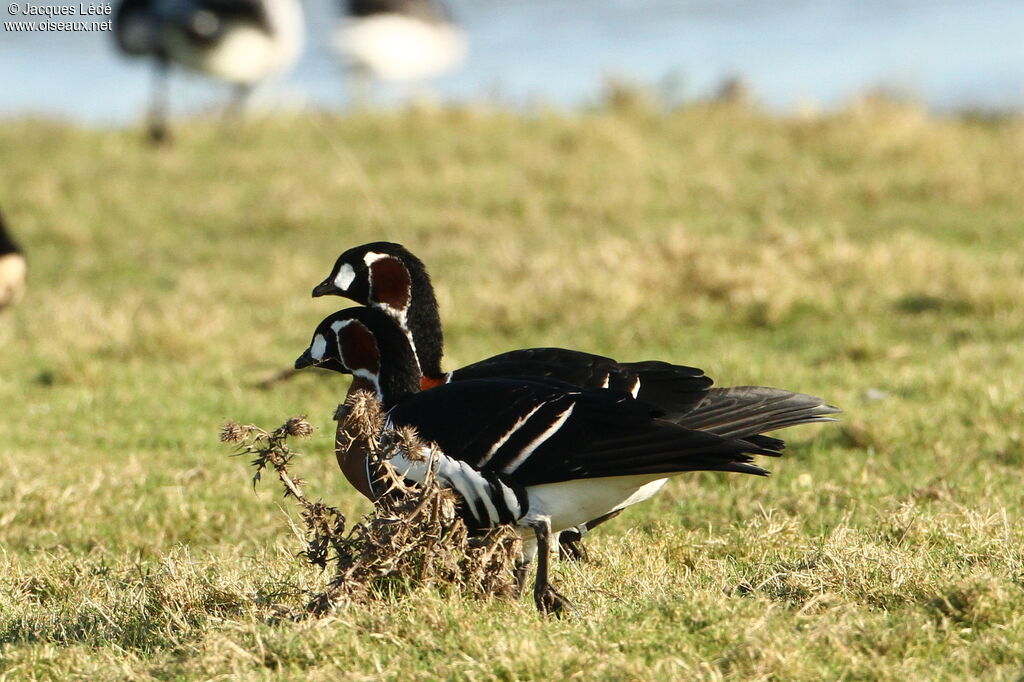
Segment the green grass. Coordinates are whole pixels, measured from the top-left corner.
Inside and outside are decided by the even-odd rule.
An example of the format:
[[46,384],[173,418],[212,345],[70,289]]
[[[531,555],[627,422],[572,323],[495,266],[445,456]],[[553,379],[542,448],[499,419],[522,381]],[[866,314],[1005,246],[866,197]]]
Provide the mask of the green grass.
[[[0,676],[21,679],[541,679],[1016,679],[1024,670],[1024,485],[1024,353],[1024,119],[934,118],[913,107],[875,101],[819,117],[772,117],[744,105],[696,104],[665,113],[629,98],[592,112],[519,114],[483,109],[276,118],[225,128],[199,120],[180,127],[175,147],[153,150],[141,144],[139,131],[95,131],[33,120],[0,124],[0,203],[30,256],[29,294],[0,318]],[[368,508],[335,471],[331,413],[347,387],[345,378],[308,374],[264,391],[255,384],[294,361],[320,319],[345,303],[308,297],[342,249],[377,238],[403,242],[428,263],[439,290],[451,368],[512,347],[559,344],[629,359],[661,358],[702,367],[722,385],[758,383],[822,395],[846,410],[842,424],[790,430],[791,453],[769,479],[705,474],[680,477],[661,495],[588,536],[594,563],[557,567],[557,583],[582,611],[578,619],[557,621],[536,615],[531,600],[479,603],[429,590],[307,623],[271,623],[274,604],[297,606],[326,579],[300,563],[281,497],[270,484],[253,493],[246,464],[216,440],[219,425],[229,418],[270,427],[303,412],[319,428],[297,466],[313,493],[339,505],[353,521]]]

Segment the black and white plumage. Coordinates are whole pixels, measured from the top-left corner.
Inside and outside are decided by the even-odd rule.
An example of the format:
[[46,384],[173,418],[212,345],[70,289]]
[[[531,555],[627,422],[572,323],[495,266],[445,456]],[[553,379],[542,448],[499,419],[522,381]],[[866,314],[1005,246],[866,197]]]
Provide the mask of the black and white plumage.
[[27,270],[26,260],[20,248],[9,233],[2,213],[0,213],[0,309],[17,302],[24,294]]
[[608,388],[626,391],[664,411],[666,418],[687,426],[726,435],[746,437],[798,424],[832,420],[827,416],[839,412],[819,398],[780,389],[751,386],[712,388],[713,382],[701,369],[659,361],[624,362],[582,351],[559,348],[533,348],[508,351],[449,372],[442,369],[444,339],[437,300],[429,274],[423,262],[402,245],[389,242],[374,242],[348,249],[338,257],[329,275],[312,290],[312,296],[339,295],[391,315],[409,338],[423,375],[423,388],[466,379],[512,376],[530,376],[554,379],[587,388]]
[[590,388],[610,388],[627,391],[670,412],[685,411],[702,400],[713,382],[700,369],[657,361],[622,363],[610,358],[580,351],[557,348],[534,348],[509,351],[449,372],[442,370],[443,336],[438,306],[431,279],[422,261],[401,245],[388,242],[372,242],[346,251],[337,259],[329,276],[313,289],[312,296],[338,295],[383,311],[392,316],[409,337],[424,377],[424,388],[457,380],[503,376],[529,376],[550,378]]
[[[535,348],[509,351],[446,373],[442,370],[443,338],[438,307],[431,279],[422,261],[400,244],[375,242],[348,249],[338,257],[329,276],[314,288],[312,296],[339,295],[380,310],[392,316],[405,333],[413,347],[423,373],[422,388],[471,379],[519,376],[539,377],[561,381],[583,388],[604,388],[625,391],[663,411],[664,418],[685,427],[767,444],[773,440],[762,433],[801,424],[828,421],[838,410],[816,397],[775,388],[749,386],[712,388],[713,381],[700,369],[658,361],[624,362],[586,352],[557,348]],[[578,530],[565,534],[563,542],[570,557],[580,553],[579,537],[603,519],[597,519]]]
[[298,0],[121,0],[114,17],[114,30],[117,46],[125,55],[151,57],[156,63],[154,94],[150,114],[150,133],[155,141],[166,135],[166,99],[167,72],[171,62],[235,85],[238,105],[256,84],[293,67],[303,44],[303,16]]
[[340,55],[358,71],[384,81],[413,82],[434,78],[454,69],[464,61],[468,48],[467,38],[441,0],[342,0],[345,16],[335,35],[335,46]]
[[[318,366],[349,374],[375,392],[386,410],[388,426],[413,426],[424,440],[435,443],[442,453],[436,464],[438,481],[458,492],[464,501],[460,510],[470,526],[480,530],[511,522],[537,541],[526,553],[540,552],[535,597],[539,609],[559,611],[565,601],[547,583],[548,555],[561,531],[621,510],[651,497],[666,477],[688,471],[722,471],[764,475],[768,472],[753,463],[752,455],[780,456],[784,443],[776,439],[755,442],[689,429],[661,418],[661,411],[634,398],[630,393],[608,389],[582,389],[562,382],[538,378],[497,378],[464,380],[420,392],[418,365],[406,335],[389,315],[373,308],[350,308],[329,316],[318,325],[308,349],[296,361],[296,368]],[[391,462],[407,479],[424,480],[427,462],[399,457]],[[352,481],[358,489],[366,483]]]

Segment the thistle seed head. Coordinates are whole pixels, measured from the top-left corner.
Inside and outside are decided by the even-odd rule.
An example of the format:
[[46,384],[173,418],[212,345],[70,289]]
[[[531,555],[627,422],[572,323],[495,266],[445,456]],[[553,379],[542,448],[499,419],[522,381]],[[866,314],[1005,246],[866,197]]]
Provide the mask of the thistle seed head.
[[294,437],[303,438],[311,436],[314,430],[312,425],[303,417],[292,417],[285,423],[285,430],[288,435]]
[[220,440],[226,443],[237,444],[242,442],[246,436],[246,431],[241,425],[234,421],[228,421],[223,426],[220,433]]

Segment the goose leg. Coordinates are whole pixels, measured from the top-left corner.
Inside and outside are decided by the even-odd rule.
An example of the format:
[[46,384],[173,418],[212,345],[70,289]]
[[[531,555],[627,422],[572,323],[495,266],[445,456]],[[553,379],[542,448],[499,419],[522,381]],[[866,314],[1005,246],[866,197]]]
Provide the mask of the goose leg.
[[586,524],[582,524],[574,528],[567,529],[560,534],[559,539],[559,558],[564,561],[589,561],[589,553],[582,543],[582,538],[589,530]]
[[549,579],[551,546],[553,537],[549,518],[544,517],[539,519],[532,524],[537,538],[538,566],[534,589],[535,604],[540,612],[560,615],[571,607],[571,603],[551,586]]
[[370,108],[372,101],[373,77],[368,68],[357,63],[353,63],[350,67],[349,71],[348,86],[348,91],[350,106],[358,110],[362,110]]
[[616,510],[584,524],[562,531],[559,537],[559,555],[561,560],[568,561],[589,561],[589,555],[586,549],[582,544],[582,538],[591,530],[597,526],[619,515],[622,510]]
[[516,598],[521,596],[526,583],[530,567],[536,556],[537,550],[537,542],[533,539],[524,539],[521,556],[517,558],[514,567],[514,575],[516,582]]
[[514,575],[516,583],[515,597],[518,598],[522,593],[525,586],[530,564],[524,558],[516,561],[514,569]]
[[244,83],[238,83],[233,86],[232,93],[225,111],[225,119],[233,119],[241,116],[244,112],[248,101],[253,90],[253,85]]
[[148,137],[153,144],[159,144],[168,141],[167,116],[167,99],[169,65],[166,59],[158,57],[154,74],[152,97],[147,119]]

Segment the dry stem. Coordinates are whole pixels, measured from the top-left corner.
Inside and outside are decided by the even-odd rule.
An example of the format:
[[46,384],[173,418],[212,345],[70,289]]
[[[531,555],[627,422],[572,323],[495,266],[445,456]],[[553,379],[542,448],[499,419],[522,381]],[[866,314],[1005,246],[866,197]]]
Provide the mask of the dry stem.
[[254,425],[242,426],[230,421],[222,431],[221,440],[238,445],[241,454],[254,453],[254,487],[267,467],[274,468],[286,496],[297,500],[306,529],[306,547],[299,555],[322,570],[331,562],[336,567],[325,591],[311,598],[305,613],[317,616],[330,612],[339,603],[374,599],[393,594],[403,594],[423,585],[454,590],[466,596],[512,598],[517,592],[511,569],[521,549],[518,534],[510,527],[497,528],[484,536],[472,536],[458,513],[459,498],[452,490],[441,487],[433,477],[434,467],[428,467],[428,479],[421,484],[411,484],[399,478],[389,461],[395,454],[431,459],[437,456],[435,446],[424,444],[412,429],[385,429],[379,403],[370,393],[358,392],[337,408],[336,448],[340,458],[352,451],[354,456],[368,456],[375,490],[382,491],[372,512],[346,532],[346,520],[340,510],[321,501],[312,502],[302,491],[305,482],[288,471],[296,455],[287,446],[288,435],[305,436],[313,431],[304,418],[293,418],[271,433]]

